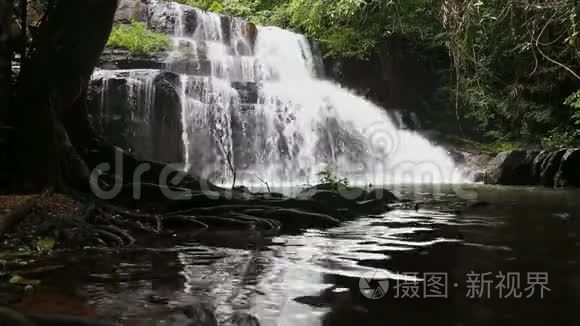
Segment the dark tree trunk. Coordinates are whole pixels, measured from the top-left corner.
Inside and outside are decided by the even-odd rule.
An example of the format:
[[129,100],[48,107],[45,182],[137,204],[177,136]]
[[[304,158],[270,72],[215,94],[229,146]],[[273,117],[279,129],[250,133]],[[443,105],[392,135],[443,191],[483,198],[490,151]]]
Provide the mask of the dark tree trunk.
[[47,20],[41,25],[39,34],[30,53],[30,58],[23,68],[16,94],[16,110],[11,110],[13,123],[16,129],[15,152],[16,163],[13,185],[31,191],[48,186],[61,187],[65,184],[86,185],[88,180],[88,169],[78,154],[94,136],[89,125],[86,104],[86,91],[90,76],[106,43],[112,27],[117,0],[61,0],[56,3]]
[[13,35],[12,34],[12,2],[8,0],[0,0],[0,121],[5,121],[7,111],[10,106],[11,84],[11,62],[12,54],[11,43]]

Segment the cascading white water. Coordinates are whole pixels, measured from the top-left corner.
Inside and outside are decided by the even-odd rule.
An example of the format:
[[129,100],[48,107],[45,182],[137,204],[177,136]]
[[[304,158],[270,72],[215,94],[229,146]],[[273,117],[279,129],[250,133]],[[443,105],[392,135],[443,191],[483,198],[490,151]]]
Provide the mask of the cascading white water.
[[[331,81],[322,79],[323,71],[322,58],[303,35],[273,27],[257,27],[243,20],[206,12],[180,4],[152,1],[154,8],[164,15],[163,24],[173,24],[173,46],[164,63],[164,71],[148,69],[118,70],[98,70],[93,76],[94,81],[101,80],[100,115],[111,134],[118,133],[118,145],[127,147],[141,157],[177,157],[182,151],[185,169],[219,183],[232,180],[231,164],[235,167],[238,181],[247,184],[259,184],[258,180],[267,180],[270,185],[295,185],[317,181],[316,173],[327,168],[340,176],[362,184],[464,182],[463,175],[443,148],[437,147],[420,135],[391,120],[387,111]],[[158,78],[177,90],[178,103],[154,100]],[[166,121],[181,121],[182,144],[163,144],[166,138],[155,139],[162,135],[174,142],[180,135],[165,130],[175,130],[175,125]],[[172,155],[164,155],[164,146],[172,147]],[[160,103],[170,103],[171,108],[159,108]],[[165,124],[160,127],[155,119],[162,119]],[[180,105],[181,119],[175,114],[179,109]],[[157,115],[151,115],[153,108]]]
[[[193,9],[174,3],[175,23],[174,42],[177,46],[172,56],[187,55],[199,65],[210,64],[207,75],[181,73],[183,137],[186,167],[206,176],[230,176],[228,160],[236,167],[238,176],[246,183],[256,183],[256,176],[276,184],[300,184],[315,176],[318,171],[328,168],[355,181],[375,184],[405,182],[456,182],[464,180],[453,161],[442,148],[437,147],[415,132],[398,129],[383,109],[330,81],[317,78],[321,60],[312,50],[309,42],[304,36],[274,27],[259,27],[254,31],[251,24],[239,19],[222,17],[216,14],[195,10],[196,27],[186,26],[185,11]],[[187,54],[183,53],[184,43],[189,50]],[[173,69],[170,62],[167,69]]]

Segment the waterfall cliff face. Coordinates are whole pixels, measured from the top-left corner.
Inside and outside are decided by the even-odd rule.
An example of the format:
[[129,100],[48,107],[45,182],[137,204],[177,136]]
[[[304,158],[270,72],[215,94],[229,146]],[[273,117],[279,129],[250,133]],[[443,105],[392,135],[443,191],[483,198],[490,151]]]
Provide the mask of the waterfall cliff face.
[[[178,148],[185,169],[217,181],[231,179],[230,163],[236,168],[239,181],[256,184],[259,177],[273,184],[302,184],[307,181],[316,181],[316,172],[328,168],[354,181],[377,184],[399,182],[462,182],[461,174],[447,153],[413,131],[400,129],[383,109],[328,80],[324,80],[321,57],[304,36],[274,27],[259,27],[240,19],[223,16],[174,3],[151,2],[146,15],[149,26],[170,34],[173,42],[172,50],[156,59],[158,64],[150,63],[146,66],[159,68],[152,70],[99,70],[93,80],[99,80],[100,96],[95,96],[100,113],[110,111],[111,80],[125,78],[123,103],[131,113],[130,121],[140,121],[138,129],[130,124],[122,131],[134,151],[154,159],[176,155],[164,155],[150,149],[150,143],[160,143],[152,131],[158,123],[152,112],[179,112],[179,124],[172,133],[180,133],[179,145],[168,141],[161,146]],[[155,81],[161,77],[174,86],[176,101],[156,101],[158,92]],[[111,117],[103,124],[112,125]]]

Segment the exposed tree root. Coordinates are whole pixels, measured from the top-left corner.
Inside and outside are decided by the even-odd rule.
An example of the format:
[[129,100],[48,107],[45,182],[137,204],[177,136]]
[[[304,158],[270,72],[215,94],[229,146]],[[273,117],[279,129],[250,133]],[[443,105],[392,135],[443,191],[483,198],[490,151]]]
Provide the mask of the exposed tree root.
[[190,216],[176,215],[172,215],[170,216],[166,216],[163,218],[162,229],[183,230],[188,230],[192,227],[196,229],[198,233],[205,231],[209,229],[209,225],[200,221],[194,217]]
[[125,245],[131,245],[135,244],[136,240],[133,236],[132,236],[125,230],[119,228],[113,225],[106,225],[104,226],[100,226],[99,229],[103,231],[108,232],[117,236],[122,240],[122,244]]
[[264,228],[263,232],[268,235],[274,235],[279,232],[281,228],[281,224],[277,221],[272,219],[266,218],[262,218],[245,214],[237,213],[230,213],[228,216],[230,217],[255,223],[256,225]]

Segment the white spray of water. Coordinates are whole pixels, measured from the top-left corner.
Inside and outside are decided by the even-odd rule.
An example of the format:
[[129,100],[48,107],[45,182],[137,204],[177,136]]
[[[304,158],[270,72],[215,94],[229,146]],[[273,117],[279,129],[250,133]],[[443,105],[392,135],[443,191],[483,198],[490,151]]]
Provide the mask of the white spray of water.
[[[207,59],[211,66],[208,76],[182,76],[184,139],[186,163],[192,170],[203,170],[226,176],[230,173],[225,156],[230,155],[245,182],[256,183],[253,173],[277,183],[299,184],[312,177],[319,171],[328,167],[340,174],[359,182],[384,183],[417,182],[455,182],[464,181],[453,161],[443,148],[435,146],[416,132],[398,129],[385,110],[330,81],[317,78],[320,59],[304,36],[274,27],[258,27],[255,31],[250,23],[234,18],[225,19],[216,14],[195,10],[197,24],[190,35],[185,35],[184,16],[185,7],[175,4],[176,25],[175,38],[180,42],[188,42],[199,56]],[[256,102],[247,102],[244,92],[255,92]]]
[[[246,184],[257,184],[257,176],[276,185],[295,185],[314,180],[317,172],[329,168],[339,175],[358,183],[384,184],[388,183],[461,182],[465,181],[459,170],[443,148],[437,147],[416,132],[397,128],[385,110],[331,81],[320,79],[322,59],[303,35],[273,27],[257,27],[243,20],[224,16],[173,3],[164,5],[164,11],[174,16],[173,50],[168,57],[166,69],[179,75],[185,168],[215,181],[232,179],[228,160],[237,168],[238,180]],[[144,82],[145,89],[150,89],[149,82]]]

